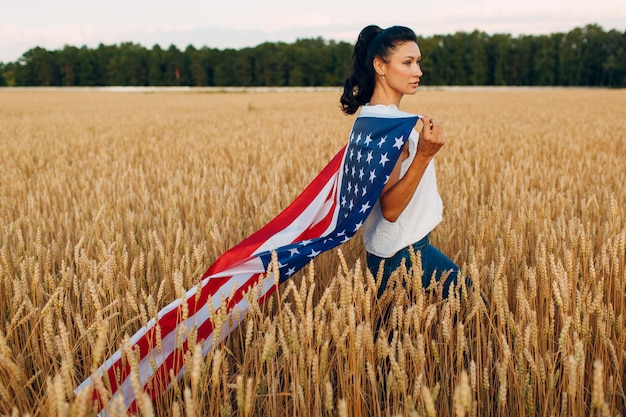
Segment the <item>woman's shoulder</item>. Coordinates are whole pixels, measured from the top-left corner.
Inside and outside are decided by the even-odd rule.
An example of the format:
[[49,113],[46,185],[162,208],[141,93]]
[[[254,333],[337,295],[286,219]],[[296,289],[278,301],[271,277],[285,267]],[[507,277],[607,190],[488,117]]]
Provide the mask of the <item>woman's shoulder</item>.
[[386,105],[378,104],[376,105],[365,105],[361,107],[358,117],[378,117],[397,118],[412,117],[416,117],[417,115],[405,112],[400,110],[394,105]]

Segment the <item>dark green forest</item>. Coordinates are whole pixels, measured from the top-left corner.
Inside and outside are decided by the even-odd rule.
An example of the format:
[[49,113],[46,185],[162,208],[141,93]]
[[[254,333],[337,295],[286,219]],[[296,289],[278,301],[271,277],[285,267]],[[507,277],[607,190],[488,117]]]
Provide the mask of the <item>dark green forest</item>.
[[[293,43],[263,43],[254,47],[235,49],[196,48],[190,44],[183,51],[172,45],[165,49],[156,44],[150,49],[135,43],[112,45],[101,44],[96,48],[67,46],[59,50],[47,50],[38,46],[26,51],[17,62],[0,63],[0,85],[5,86],[340,86],[347,74],[353,47],[351,43],[314,38],[297,40]],[[581,86],[626,87],[626,31],[605,30],[595,23],[563,33],[512,36],[507,34],[488,34],[478,31],[418,38],[422,53],[423,85],[492,86]]]

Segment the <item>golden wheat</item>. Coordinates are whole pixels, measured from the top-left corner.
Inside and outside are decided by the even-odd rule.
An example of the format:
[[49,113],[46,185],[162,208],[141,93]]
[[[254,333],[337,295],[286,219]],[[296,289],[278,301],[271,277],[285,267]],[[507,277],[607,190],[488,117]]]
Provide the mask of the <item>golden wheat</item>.
[[[194,329],[184,329],[190,348],[185,375],[153,403],[132,379],[140,410],[145,415],[203,416],[338,415],[363,416],[626,415],[626,287],[624,206],[626,202],[626,92],[621,90],[547,89],[493,90],[424,91],[403,100],[403,110],[434,116],[444,124],[446,144],[437,157],[438,180],[445,207],[444,220],[432,235],[433,243],[455,260],[474,284],[445,301],[438,286],[428,293],[421,288],[421,264],[398,270],[390,281],[395,287],[376,300],[376,279],[365,271],[362,245],[358,237],[332,253],[324,253],[261,306],[252,304],[245,322],[202,360]],[[125,93],[90,90],[5,90],[0,91],[0,373],[0,415],[23,416],[92,415],[90,393],[72,391],[85,378],[93,374],[98,388],[109,384],[94,373],[103,360],[121,347],[132,369],[137,367],[136,353],[128,347],[128,336],[157,316],[158,310],[185,293],[220,254],[265,224],[292,200],[345,142],[353,119],[340,114],[337,91],[264,93]],[[109,405],[108,416],[123,415],[123,406],[118,399]],[[374,340],[374,327],[387,308],[391,313]],[[217,329],[229,318],[220,312],[212,317]]]

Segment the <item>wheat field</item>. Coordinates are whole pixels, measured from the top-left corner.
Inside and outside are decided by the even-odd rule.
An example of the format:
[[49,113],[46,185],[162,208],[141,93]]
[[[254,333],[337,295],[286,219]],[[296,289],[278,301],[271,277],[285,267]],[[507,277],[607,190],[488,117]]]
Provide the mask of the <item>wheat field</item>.
[[[185,375],[157,401],[139,401],[142,416],[626,416],[626,216],[626,91],[593,89],[424,90],[403,99],[402,110],[436,117],[444,126],[446,144],[436,157],[439,187],[444,203],[444,219],[431,236],[432,242],[461,266],[474,285],[445,301],[438,292],[422,290],[419,265],[393,275],[398,284],[377,301],[375,278],[364,271],[364,251],[359,237],[317,258],[262,305],[252,307],[245,321],[209,356],[188,355]],[[215,258],[269,221],[297,195],[345,143],[353,120],[338,109],[339,90],[308,92],[117,92],[94,90],[5,90],[0,95],[0,416],[94,416],[88,392],[74,394],[74,388],[163,307],[193,286]],[[387,337],[373,338],[373,324],[387,306],[393,310],[381,330]],[[107,415],[125,414],[113,403]]]

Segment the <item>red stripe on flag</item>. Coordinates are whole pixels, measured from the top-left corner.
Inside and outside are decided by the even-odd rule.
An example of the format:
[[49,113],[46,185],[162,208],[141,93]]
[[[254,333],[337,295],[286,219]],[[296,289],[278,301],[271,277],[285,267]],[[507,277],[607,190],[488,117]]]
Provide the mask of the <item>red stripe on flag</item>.
[[338,184],[334,184],[333,191],[327,201],[332,201],[332,205],[329,211],[322,220],[303,231],[303,233],[295,241],[299,241],[311,239],[318,238],[326,231],[332,222],[337,208],[337,202]]

